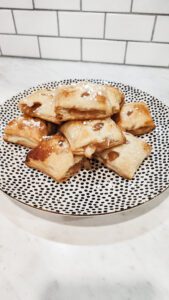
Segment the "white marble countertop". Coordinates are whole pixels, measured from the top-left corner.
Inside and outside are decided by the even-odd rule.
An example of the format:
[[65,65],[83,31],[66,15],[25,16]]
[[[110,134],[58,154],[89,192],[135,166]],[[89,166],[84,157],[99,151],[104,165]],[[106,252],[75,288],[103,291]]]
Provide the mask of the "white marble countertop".
[[[94,299],[133,300],[169,300],[169,189],[159,197],[144,205],[126,212],[113,215],[90,218],[66,217],[60,217],[44,213],[39,214],[36,210],[26,208],[0,192],[0,299],[7,300],[67,300],[71,299],[78,300]],[[45,61],[39,60],[6,58],[0,58],[0,103],[22,90],[42,82],[67,78],[99,78],[121,82],[135,86],[150,93],[169,104],[169,70],[157,68],[133,67],[102,64]]]

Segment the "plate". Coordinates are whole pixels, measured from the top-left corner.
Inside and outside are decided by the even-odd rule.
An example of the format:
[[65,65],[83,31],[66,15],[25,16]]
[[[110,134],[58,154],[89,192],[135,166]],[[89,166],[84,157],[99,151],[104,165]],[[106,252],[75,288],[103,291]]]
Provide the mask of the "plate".
[[120,177],[108,169],[98,162],[93,160],[91,170],[81,170],[80,173],[72,177],[64,183],[57,183],[52,179],[36,170],[28,168],[24,163],[26,154],[29,150],[21,146],[4,142],[2,139],[3,130],[8,121],[20,115],[17,105],[20,99],[41,88],[54,88],[61,84],[68,84],[75,83],[81,80],[66,80],[58,82],[52,82],[40,85],[29,89],[6,101],[1,107],[1,112],[2,126],[0,144],[0,188],[8,195],[23,203],[35,208],[54,213],[68,215],[87,216],[114,213],[135,207],[152,199],[165,190],[169,184],[169,174],[168,170],[169,166],[169,108],[157,99],[145,92],[124,84],[100,80],[90,80],[91,82],[105,84],[110,84],[122,90],[126,98],[126,102],[139,101],[145,101],[148,105],[151,111],[156,127],[154,131],[141,137],[153,146],[152,154],[146,159],[137,172],[135,178],[129,181]]

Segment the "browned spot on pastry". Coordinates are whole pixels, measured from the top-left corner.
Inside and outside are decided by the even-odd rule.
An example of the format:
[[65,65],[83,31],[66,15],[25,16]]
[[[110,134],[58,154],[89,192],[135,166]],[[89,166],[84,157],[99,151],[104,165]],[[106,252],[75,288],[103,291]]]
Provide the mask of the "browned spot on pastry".
[[86,159],[82,159],[82,160],[71,167],[68,171],[65,177],[60,180],[62,182],[66,180],[73,175],[79,172],[82,167],[85,167],[85,163]]
[[140,135],[151,132],[155,127],[155,124],[153,124],[151,125],[143,126],[137,129],[132,130],[128,130],[131,134],[136,135]]
[[82,93],[81,96],[81,97],[85,97],[90,96],[90,93],[86,91],[87,92]]
[[104,125],[104,123],[102,122],[98,122],[100,123],[95,123],[97,124],[93,125],[93,130],[96,131],[100,130]]
[[56,107],[55,110],[56,116],[56,118],[58,121],[62,121],[63,119],[62,108],[60,107]]
[[112,151],[108,153],[108,157],[110,161],[112,161],[116,159],[118,156],[119,158],[119,153],[115,151]]
[[7,125],[11,125],[10,126],[14,124],[15,124],[16,120],[14,118],[12,121],[11,119]]
[[22,104],[21,107],[22,113],[23,111],[25,115],[32,115],[33,112],[34,114],[34,112],[37,108],[41,106],[41,103],[37,102],[35,102],[33,106],[30,107],[26,104]]
[[72,175],[78,172],[81,168],[81,162],[80,162],[78,163],[77,163],[72,167],[69,169],[70,175]]
[[144,143],[143,147],[146,152],[147,152],[151,151],[151,147],[152,148],[149,144],[145,143]]
[[150,116],[150,112],[149,109],[145,103],[141,102],[142,103],[133,103],[133,105],[134,109],[135,109],[140,112],[146,114],[144,115]]
[[60,114],[56,114],[56,116],[57,120],[62,121],[63,117],[63,115],[59,113]]
[[70,96],[71,94],[75,93],[75,90],[73,89],[64,89],[60,91],[59,96],[59,97],[63,97],[66,98]]
[[41,103],[37,102],[36,102],[32,105],[34,106],[31,106],[32,111],[36,110],[37,108],[41,106]]
[[29,162],[30,160],[30,159],[43,161],[50,155],[52,151],[52,147],[42,144],[45,142],[42,141],[40,145],[37,147],[33,149],[28,153],[26,158],[26,162]]
[[105,104],[106,100],[106,97],[102,95],[97,95],[96,98],[97,101],[102,104]]
[[110,147],[110,140],[109,139],[105,139],[103,142],[99,143],[93,143],[93,147],[94,145],[96,149],[96,152],[101,152],[105,149]]
[[130,116],[133,112],[134,111],[130,110],[127,112],[127,116]]
[[83,167],[88,170],[92,169],[91,168],[91,165],[89,160],[84,158],[83,161]]
[[56,134],[53,138],[59,142],[61,141],[64,142],[65,140],[65,139],[62,134],[58,133],[59,134]]
[[84,114],[83,116],[85,120],[85,114],[88,114],[89,116],[89,114],[94,115],[99,113],[100,115],[101,113],[105,114],[105,112],[104,111],[94,110],[88,110],[90,111],[84,110],[80,110],[73,108],[72,108],[68,110],[69,113],[80,114],[84,113],[82,114]]
[[[18,127],[18,129],[22,130],[23,129],[26,127],[26,125],[23,122],[17,122],[17,127]],[[28,126],[28,125],[27,126]]]

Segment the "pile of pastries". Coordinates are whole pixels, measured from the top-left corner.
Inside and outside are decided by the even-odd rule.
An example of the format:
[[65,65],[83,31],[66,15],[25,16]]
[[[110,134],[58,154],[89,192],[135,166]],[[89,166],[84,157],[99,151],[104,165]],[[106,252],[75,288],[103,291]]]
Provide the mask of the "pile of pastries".
[[32,149],[27,154],[25,163],[28,167],[36,169],[50,176],[59,182],[64,181],[77,172],[82,168],[90,168],[90,158],[94,158],[100,161],[107,167],[119,175],[127,179],[132,179],[143,160],[148,157],[151,151],[151,147],[145,140],[136,137],[154,130],[155,126],[148,107],[144,102],[137,102],[125,103],[125,96],[120,90],[110,85],[95,84],[87,81],[75,84],[67,85],[61,85],[53,89],[42,89],[32,93],[25,98],[20,100],[19,107],[22,115],[9,122],[4,131],[4,141],[15,143]]

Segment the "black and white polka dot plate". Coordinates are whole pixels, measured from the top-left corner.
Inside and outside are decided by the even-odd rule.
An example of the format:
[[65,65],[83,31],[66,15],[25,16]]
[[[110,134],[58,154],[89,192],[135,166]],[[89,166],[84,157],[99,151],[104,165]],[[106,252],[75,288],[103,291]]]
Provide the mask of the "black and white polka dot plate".
[[56,183],[54,180],[38,171],[28,168],[24,163],[25,157],[28,150],[21,146],[4,142],[2,139],[3,130],[7,122],[20,114],[17,105],[19,100],[34,91],[43,87],[48,88],[53,88],[61,84],[69,84],[73,82],[77,82],[80,80],[66,80],[59,82],[53,82],[34,87],[19,94],[6,102],[0,107],[2,124],[0,144],[0,188],[7,194],[19,201],[32,207],[50,212],[67,215],[76,215],[81,216],[107,214],[122,211],[142,204],[152,199],[168,188],[169,182],[169,108],[161,102],[145,92],[123,84],[99,80],[90,80],[96,83],[108,83],[119,88],[124,92],[127,102],[136,101],[145,101],[149,107],[156,125],[156,129],[152,132],[141,137],[143,138],[153,146],[152,154],[146,159],[137,172],[135,178],[129,181],[120,177],[96,161],[92,161],[92,170],[83,170],[78,174],[74,176],[64,183]]

